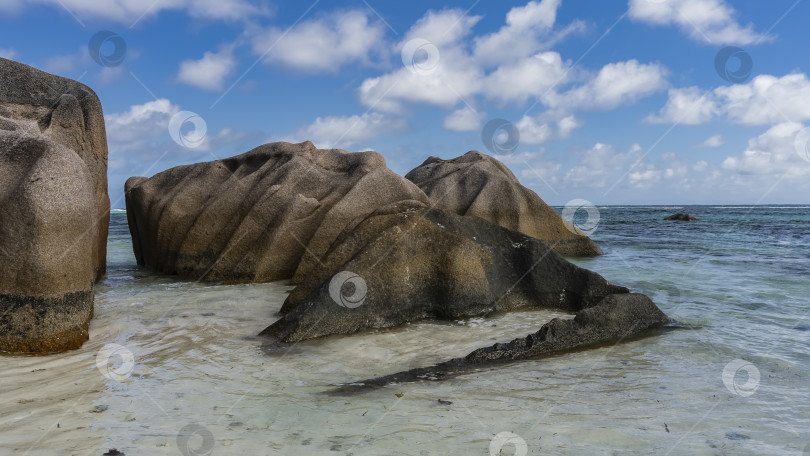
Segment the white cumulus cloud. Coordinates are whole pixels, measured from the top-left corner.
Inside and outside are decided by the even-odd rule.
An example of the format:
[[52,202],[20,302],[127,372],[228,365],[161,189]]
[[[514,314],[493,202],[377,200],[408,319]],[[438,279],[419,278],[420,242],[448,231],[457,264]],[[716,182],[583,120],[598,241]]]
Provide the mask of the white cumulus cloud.
[[257,55],[264,56],[267,62],[275,62],[296,70],[311,72],[336,72],[340,67],[354,63],[366,64],[371,63],[372,54],[381,48],[385,29],[382,23],[371,23],[365,11],[353,10],[334,14],[323,18],[304,21],[289,30],[273,27],[259,33],[252,40],[252,48]]
[[752,24],[743,26],[736,21],[737,12],[723,0],[629,0],[629,16],[636,20],[655,25],[675,25],[686,35],[694,40],[716,45],[744,45],[771,40],[769,36],[756,32]]
[[714,148],[719,147],[725,143],[725,141],[722,134],[716,134],[711,136],[701,143],[702,147]]
[[525,116],[521,118],[516,125],[520,133],[520,142],[526,144],[541,144],[554,139],[564,138],[568,137],[573,130],[581,126],[580,122],[572,115],[564,117],[556,122],[556,130],[552,121],[546,122],[541,120],[544,116],[537,117]]
[[181,62],[179,72],[177,77],[179,81],[186,83],[199,88],[210,90],[221,89],[225,80],[232,72],[236,64],[231,49],[224,49],[217,53],[211,52],[205,52],[202,58],[198,60],[186,60]]
[[781,77],[769,75],[759,75],[746,84],[738,84],[718,87],[710,91],[704,91],[696,87],[669,90],[668,101],[658,114],[649,116],[648,120],[653,122],[695,124],[701,124],[717,118],[725,118],[735,123],[745,125],[765,125],[786,122],[802,122],[810,119],[810,81],[804,73],[792,73]]
[[317,117],[313,123],[300,130],[292,137],[285,139],[295,142],[310,140],[319,148],[347,148],[358,144],[385,133],[403,128],[403,122],[399,119],[392,118],[380,113],[371,112],[360,115]]
[[251,19],[272,14],[272,10],[265,1],[231,0],[110,0],[103,1],[91,0],[32,0],[23,2],[16,0],[5,0],[0,3],[0,10],[15,12],[27,7],[37,4],[49,5],[61,11],[67,11],[81,21],[93,19],[109,20],[129,25],[134,24],[138,21],[158,15],[161,11],[184,11],[192,17],[220,20],[239,21]]
[[[721,168],[743,175],[777,176],[784,175],[788,178],[806,176],[810,175],[810,162],[806,161],[802,155],[806,150],[801,150],[797,143],[797,136],[803,129],[803,125],[796,122],[783,122],[775,125],[759,136],[749,140],[746,150],[739,156],[729,156],[722,163]],[[809,144],[801,144],[805,149]]]
[[522,7],[516,7],[507,12],[506,23],[498,32],[476,38],[474,56],[476,60],[485,64],[498,64],[516,60],[533,54],[544,45],[539,41],[548,35],[555,23],[557,11],[562,0],[545,0],[541,1],[531,1]]
[[105,115],[105,121],[111,155],[127,152],[137,152],[141,150],[160,134],[160,140],[168,139],[168,125],[170,117],[180,111],[179,107],[171,103],[168,99],[164,98],[142,104],[132,106],[126,111],[118,113],[112,113]]
[[[609,63],[593,74],[583,70],[572,71],[572,61],[563,59],[559,53],[546,49],[549,43],[579,26],[575,23],[556,33],[554,27],[560,2],[556,0],[543,0],[512,8],[506,15],[506,23],[497,32],[475,36],[472,31],[481,18],[467,15],[459,8],[428,12],[412,26],[392,51],[404,54],[402,67],[381,75],[364,80],[358,90],[359,99],[366,106],[378,111],[401,113],[411,104],[427,104],[446,109],[459,109],[459,104],[472,105],[484,99],[501,105],[524,105],[533,100],[555,112],[541,119],[521,119],[527,137],[535,144],[548,140],[552,127],[544,124],[572,115],[578,110],[603,110],[634,102],[666,87],[667,69],[656,63],[642,63],[636,60]],[[559,125],[560,137],[566,136],[576,125],[564,122]],[[422,56],[410,55],[412,40],[419,40]]]
[[564,110],[579,109],[591,110],[596,109],[612,109],[623,104],[630,103],[663,89],[667,85],[666,78],[667,69],[656,63],[643,64],[634,59],[629,61],[606,64],[595,77],[582,85],[562,94],[549,94],[549,105],[555,108]]
[[484,119],[485,113],[477,111],[467,105],[465,107],[457,110],[448,115],[444,120],[443,126],[448,130],[455,131],[473,131],[480,128],[482,120]]

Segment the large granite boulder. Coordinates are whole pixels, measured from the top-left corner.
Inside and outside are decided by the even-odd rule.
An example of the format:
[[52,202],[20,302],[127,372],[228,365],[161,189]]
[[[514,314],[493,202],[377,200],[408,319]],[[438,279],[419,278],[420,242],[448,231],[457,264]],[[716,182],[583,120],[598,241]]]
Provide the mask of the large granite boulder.
[[89,337],[87,331],[93,310],[94,282],[105,274],[107,230],[109,221],[109,200],[107,192],[107,144],[101,105],[95,93],[88,87],[75,81],[46,73],[26,65],[0,58],[0,210],[0,311],[0,351],[14,353],[45,353],[77,348]]
[[280,142],[264,145],[232,158],[172,168],[150,178],[134,177],[126,181],[125,192],[128,219],[137,263],[167,273],[197,279],[235,283],[291,278],[298,268],[301,278],[310,270],[318,267],[322,256],[349,222],[393,202],[412,199],[428,202],[420,188],[387,168],[383,157],[375,152],[349,153],[339,149],[319,150],[310,142],[294,144]]
[[471,151],[450,161],[431,156],[418,167],[409,172],[405,177],[420,187],[429,197],[434,207],[463,215],[476,216],[497,224],[545,241],[558,253],[567,256],[590,256],[603,254],[599,246],[550,207],[533,191],[523,186],[509,169],[496,159],[476,151]]
[[348,226],[321,260],[320,267],[311,271],[291,293],[281,309],[283,317],[261,333],[288,342],[335,334],[349,334],[363,329],[390,327],[425,318],[454,319],[473,317],[524,307],[552,308],[577,311],[595,304],[609,295],[629,292],[626,288],[613,285],[597,274],[569,263],[542,241],[476,217],[464,217],[448,211],[426,207],[423,202],[403,201],[380,209]]

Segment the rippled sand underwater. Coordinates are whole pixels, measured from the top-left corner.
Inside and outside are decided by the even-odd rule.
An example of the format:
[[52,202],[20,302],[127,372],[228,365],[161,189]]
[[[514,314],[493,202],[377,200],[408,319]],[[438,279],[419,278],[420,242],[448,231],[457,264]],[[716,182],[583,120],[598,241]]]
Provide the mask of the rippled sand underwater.
[[608,255],[576,262],[606,276],[609,280],[649,294],[667,313],[693,327],[608,347],[484,369],[446,381],[393,385],[350,397],[322,394],[336,385],[429,364],[532,332],[553,317],[569,318],[560,312],[527,311],[459,322],[419,322],[397,329],[310,341],[290,347],[277,347],[253,336],[270,324],[290,288],[285,282],[251,285],[201,284],[139,270],[134,263],[123,214],[112,214],[108,276],[97,288],[95,317],[88,342],[78,351],[43,357],[4,357],[0,396],[0,454],[102,454],[113,447],[127,454],[279,454],[370,455],[611,454],[800,455],[810,442],[810,320],[806,319],[810,245],[806,230],[810,209],[697,209],[702,224],[684,226],[662,225],[658,216],[671,208],[601,208],[603,222],[594,236]]

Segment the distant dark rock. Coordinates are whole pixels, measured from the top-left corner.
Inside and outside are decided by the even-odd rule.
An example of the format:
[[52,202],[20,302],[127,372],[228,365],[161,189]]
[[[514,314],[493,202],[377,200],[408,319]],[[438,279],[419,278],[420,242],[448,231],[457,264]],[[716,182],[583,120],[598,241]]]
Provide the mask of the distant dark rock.
[[589,347],[616,343],[644,335],[651,330],[664,327],[672,322],[647,296],[633,293],[608,295],[599,302],[578,312],[573,319],[554,319],[544,325],[536,332],[507,343],[499,343],[473,351],[463,358],[457,358],[432,366],[418,368],[382,377],[353,382],[332,392],[338,394],[351,393],[395,383],[425,380],[441,380],[454,377],[479,368],[526,359],[537,359],[552,355]]
[[559,254],[569,256],[590,256],[603,254],[599,246],[572,224],[566,221],[533,191],[523,186],[509,169],[499,161],[492,157],[477,151],[471,151],[450,161],[432,157],[405,175],[426,193],[434,207],[467,216],[476,216],[494,223],[545,241]]
[[665,218],[664,220],[685,221],[695,221],[698,219],[693,216],[688,214],[682,213],[679,213],[672,215]]
[[105,274],[107,233],[109,220],[109,200],[107,192],[107,143],[102,109],[99,99],[90,88],[76,81],[46,73],[26,65],[0,58],[0,203],[0,347],[0,352],[21,353],[49,353],[79,348],[88,337],[88,327],[93,311],[94,282]]
[[104,453],[102,456],[126,456],[125,453],[121,452],[118,450],[114,448],[113,448]]
[[[350,334],[363,329],[391,327],[424,318],[449,319],[469,318],[523,307],[550,308],[577,311],[595,304],[608,295],[629,292],[626,288],[613,285],[597,274],[572,264],[551,249],[545,242],[476,217],[466,217],[438,209],[429,209],[421,202],[405,201],[381,209],[349,226],[337,239],[322,260],[319,268],[313,269],[289,295],[281,310],[286,315],[261,333],[289,342],[336,334]],[[356,288],[350,290],[342,289],[345,284]]]

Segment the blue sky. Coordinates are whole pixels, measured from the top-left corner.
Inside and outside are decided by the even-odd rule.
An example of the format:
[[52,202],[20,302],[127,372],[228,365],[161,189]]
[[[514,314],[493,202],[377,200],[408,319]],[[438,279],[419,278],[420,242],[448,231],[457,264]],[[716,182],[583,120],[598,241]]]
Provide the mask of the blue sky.
[[[431,155],[449,159],[474,149],[490,153],[481,135],[490,121],[508,122],[494,133],[494,149],[522,181],[550,204],[563,205],[576,198],[599,204],[735,204],[810,203],[810,56],[809,1],[649,0],[606,1],[598,0],[387,2],[380,0],[297,2],[249,2],[245,0],[0,0],[0,55],[83,82],[97,91],[104,108],[108,134],[110,194],[114,207],[123,207],[123,183],[129,175],[150,175],[173,166],[235,155],[267,142],[311,140],[321,147],[379,151],[394,171],[404,174]],[[506,151],[510,140],[518,146]]]

